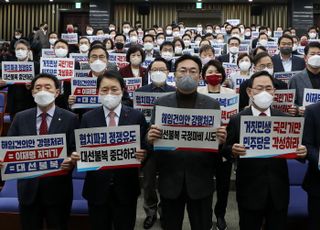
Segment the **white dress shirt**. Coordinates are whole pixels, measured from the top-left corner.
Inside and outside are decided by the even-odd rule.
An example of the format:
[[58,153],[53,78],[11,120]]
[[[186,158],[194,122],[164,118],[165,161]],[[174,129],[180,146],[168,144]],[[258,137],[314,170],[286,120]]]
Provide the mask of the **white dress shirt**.
[[[115,113],[116,114],[114,120],[115,118],[116,126],[118,126],[119,122],[119,120],[121,112],[122,105],[121,103],[113,110]],[[109,116],[110,110],[104,106],[103,107],[104,113],[106,121],[107,127],[109,124],[110,118]]]
[[[41,114],[44,113],[39,109],[41,108],[37,107],[36,122],[36,127],[38,136],[40,132],[40,127],[42,120]],[[48,132],[50,127],[50,126],[55,110],[55,105],[53,105],[52,108],[51,108],[46,112],[47,114],[46,120],[47,122]]]

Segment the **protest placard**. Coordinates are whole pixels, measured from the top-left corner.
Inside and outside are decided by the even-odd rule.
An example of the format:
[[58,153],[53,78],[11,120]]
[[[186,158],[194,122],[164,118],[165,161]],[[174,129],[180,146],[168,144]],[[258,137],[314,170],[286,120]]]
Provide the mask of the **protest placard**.
[[269,117],[263,116],[241,116],[240,129],[240,144],[244,145],[246,149],[246,155],[239,157],[244,158],[296,158],[296,150],[300,144],[301,146],[304,122],[304,117],[293,117],[273,116]]
[[276,90],[274,94],[274,100],[273,98],[272,108],[275,109],[279,110],[283,112],[288,113],[289,108],[291,108],[294,106],[295,96],[295,89],[290,89],[288,90]]
[[126,86],[127,91],[131,99],[133,99],[133,92],[135,92],[135,90],[141,87],[142,87],[142,78],[140,77],[136,77],[132,78],[124,78],[124,79]]
[[300,71],[292,71],[290,72],[278,72],[274,73],[274,78],[276,78],[277,79],[285,82],[288,83],[291,78]]
[[68,42],[68,44],[78,44],[78,34],[76,33],[62,33],[61,35],[61,39],[62,39]]
[[71,81],[71,94],[75,96],[75,102],[71,107],[72,109],[87,108],[95,108],[101,106],[97,92],[96,86],[97,82],[97,78],[91,77],[82,77],[78,78],[73,78]]
[[134,108],[139,110],[143,113],[145,117],[147,122],[151,122],[150,121],[152,115],[154,104],[154,103],[158,98],[166,95],[172,93],[172,92],[167,93],[163,93],[145,92],[134,92],[133,95],[133,104]]
[[70,53],[69,56],[70,58],[74,58],[76,60],[74,61],[81,62],[86,62],[87,64],[88,60],[88,54],[74,53]]
[[221,115],[221,122],[223,125],[227,125],[229,123],[230,119],[231,116],[237,114],[239,111],[239,94],[234,93],[214,94],[211,93],[207,95],[214,99],[215,99],[220,103]]
[[102,170],[104,169],[119,168],[140,167],[140,163],[135,156],[136,150],[140,149],[140,129],[139,125],[131,125],[127,126],[91,128],[79,129],[75,130],[76,147],[77,151],[80,155],[80,159],[77,163],[77,168],[79,172],[87,171]]
[[[107,60],[111,63],[115,63],[117,65],[118,69],[122,68],[129,64],[126,60],[126,53],[109,53],[109,60]],[[129,77],[127,76],[122,76],[125,77]]]
[[53,49],[42,49],[42,53],[41,57],[46,58],[54,58],[56,57],[55,53]]
[[46,73],[51,74],[55,76],[60,80],[66,80],[70,79],[75,76],[74,75],[75,60],[72,58],[41,58],[40,63],[40,72],[42,73]]
[[32,79],[33,79],[35,74],[34,71],[34,63],[32,62],[19,62],[3,61],[2,64],[2,80],[8,83],[30,83]]
[[154,142],[154,151],[161,150],[172,151],[176,150],[187,151],[212,152],[217,152],[218,150],[219,142],[216,133],[217,129],[220,125],[220,120],[221,114],[220,110],[206,109],[189,109],[176,108],[161,106],[155,106],[155,124],[159,126],[162,131],[162,137]]
[[304,89],[303,102],[303,107],[308,106],[308,105],[316,103],[320,101],[320,90],[318,89],[314,89],[306,88]]
[[41,176],[52,176],[65,174],[67,171],[60,169],[61,164],[67,156],[66,138],[64,134],[55,134],[51,135],[28,136],[10,137],[0,137],[0,157],[3,161],[4,165],[0,172],[3,180],[30,178]]
[[231,73],[238,71],[239,69],[238,65],[235,63],[231,63],[223,62],[222,64],[225,70],[226,76],[229,77],[230,77]]

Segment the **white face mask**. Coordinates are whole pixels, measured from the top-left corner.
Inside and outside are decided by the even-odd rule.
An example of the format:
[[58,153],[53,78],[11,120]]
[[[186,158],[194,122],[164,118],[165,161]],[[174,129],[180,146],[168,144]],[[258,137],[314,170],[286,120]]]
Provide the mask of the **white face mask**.
[[124,28],[123,31],[125,34],[129,34],[127,33],[131,30],[128,28]]
[[251,32],[245,32],[245,36],[248,37],[252,36],[251,35]]
[[268,109],[271,105],[273,101],[273,96],[269,93],[265,91],[262,91],[261,93],[254,95],[252,100],[254,104],[258,107],[262,109]]
[[34,99],[34,100],[37,105],[42,107],[47,106],[52,103],[55,99],[55,95],[54,94],[47,91],[41,91],[33,95]]
[[142,57],[132,57],[134,58],[130,58],[130,60],[131,64],[136,66],[141,64],[142,59],[140,58]]
[[149,42],[145,42],[147,43],[144,43],[144,49],[149,51],[153,49],[153,44]]
[[166,30],[166,34],[169,35],[173,34],[172,33],[172,30]]
[[58,39],[49,39],[50,46],[51,44],[53,46],[57,40]]
[[231,37],[241,38],[240,37],[240,35],[238,34],[232,34]]
[[164,41],[164,39],[157,39],[157,45],[160,46],[161,46],[161,45]]
[[239,53],[239,47],[237,47],[233,46],[229,48],[230,53],[235,54]]
[[263,71],[267,71],[270,75],[273,75],[274,71],[274,69],[272,68],[267,68],[267,67],[263,69]]
[[158,85],[156,86],[163,85],[166,81],[167,77],[166,73],[165,73],[161,71],[153,71],[155,72],[151,72],[150,77],[151,80],[153,84]]
[[21,35],[16,35],[15,37],[18,41],[21,37]]
[[217,42],[220,43],[224,43],[224,40],[222,39],[217,39]]
[[90,66],[91,70],[98,73],[104,71],[106,69],[107,63],[104,62],[99,59],[97,60],[92,63],[90,63]]
[[211,59],[210,57],[204,57],[206,58],[201,58],[201,61],[203,66],[208,63]]
[[179,37],[180,36],[180,32],[176,31],[174,32],[173,33],[173,37]]
[[171,61],[173,57],[173,53],[169,52],[162,52],[161,57],[163,58],[167,61]]
[[182,47],[175,47],[175,54],[179,54],[178,55],[182,54]]
[[294,44],[292,48],[293,51],[296,51],[298,47],[297,44]]
[[200,46],[199,45],[201,41],[200,40],[196,40],[195,43],[196,46]]
[[214,32],[213,31],[212,29],[208,29],[207,28],[206,33],[210,34]]
[[259,42],[262,46],[266,46],[268,44],[268,40],[264,39],[260,40]]
[[68,50],[63,48],[57,48],[59,49],[55,49],[55,55],[59,58],[63,58],[67,56],[68,52]]
[[272,36],[272,32],[270,31],[267,32],[268,37],[271,37]]
[[136,36],[131,36],[130,38],[130,42],[135,43],[138,41],[138,37]]
[[15,53],[18,60],[23,60],[27,58],[28,54],[28,50],[24,50],[20,49],[18,50],[16,50]]
[[79,46],[81,52],[85,53],[89,50],[89,46],[85,44],[81,45],[80,44],[80,48]]
[[317,34],[313,32],[309,33],[308,34],[311,39],[315,39]]
[[190,42],[191,44],[190,40],[184,40],[184,43],[186,47],[190,46]]
[[247,61],[244,61],[239,63],[239,67],[241,71],[248,71],[250,69],[251,65],[251,63]]
[[309,65],[314,68],[320,68],[320,55],[314,55],[310,57],[309,57],[307,62],[308,64]]
[[88,30],[85,32],[89,35],[92,35],[93,34],[93,30]]
[[118,106],[121,102],[122,98],[122,94],[118,95],[113,95],[109,94],[107,95],[99,95],[99,100],[103,106],[104,106],[110,110],[112,110]]

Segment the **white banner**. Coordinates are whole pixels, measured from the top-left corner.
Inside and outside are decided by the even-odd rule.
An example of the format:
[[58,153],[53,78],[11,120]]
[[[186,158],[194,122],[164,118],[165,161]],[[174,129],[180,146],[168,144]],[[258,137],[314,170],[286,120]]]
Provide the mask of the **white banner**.
[[10,62],[3,61],[2,64],[2,80],[7,82],[8,83],[30,83],[34,77],[35,74],[34,69],[34,63],[32,62],[14,62],[8,61]]

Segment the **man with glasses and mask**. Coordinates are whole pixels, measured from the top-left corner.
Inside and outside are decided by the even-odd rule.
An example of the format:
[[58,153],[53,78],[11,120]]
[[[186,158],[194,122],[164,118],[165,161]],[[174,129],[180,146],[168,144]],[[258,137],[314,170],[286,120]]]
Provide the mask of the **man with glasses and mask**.
[[[156,163],[159,173],[159,191],[161,198],[161,203],[164,229],[169,230],[181,229],[184,215],[185,205],[187,207],[191,228],[194,229],[209,230],[212,226],[212,200],[214,189],[214,183],[213,179],[215,170],[214,167],[216,155],[208,152],[197,152],[178,150],[172,151],[163,151],[155,153]],[[176,92],[159,98],[154,105],[158,105],[176,108],[214,109],[219,110],[220,106],[217,101],[205,95],[197,93],[197,86],[200,79],[201,65],[201,60],[197,57],[186,55],[182,55],[175,63]],[[151,126],[147,135],[148,142],[152,145],[156,139],[161,138],[161,131],[159,127],[154,125],[155,117],[155,111],[151,119]],[[225,141],[226,135],[225,127],[219,127],[217,131],[217,138],[221,144]]]
[[278,43],[280,53],[276,55],[273,56],[272,59],[274,67],[274,72],[283,72],[300,71],[304,69],[305,67],[305,63],[303,59],[292,54],[293,50],[293,39],[290,35],[286,34],[283,35],[283,36],[279,38]]
[[[143,227],[147,229],[151,228],[154,224],[157,218],[158,202],[158,198],[156,190],[156,175],[157,173],[154,152],[150,151],[149,150],[147,160],[143,168],[144,178],[143,184],[144,190],[144,209],[146,213],[146,218]],[[148,72],[151,83],[140,88],[135,91],[138,92],[146,92],[161,93],[172,92],[176,91],[176,88],[167,84],[166,82],[169,72],[168,67],[168,63],[162,58],[156,58],[149,66]],[[160,205],[159,205],[159,213],[161,216]],[[162,218],[160,215],[160,221]]]
[[[252,103],[250,107],[242,111],[231,118],[227,128],[227,140],[222,149],[222,154],[229,160],[237,159],[236,192],[240,221],[240,230],[260,230],[265,219],[265,230],[281,230],[286,229],[287,213],[289,201],[289,184],[288,171],[286,159],[276,158],[237,158],[246,154],[246,148],[241,144],[239,144],[240,134],[240,120],[241,116],[285,116],[287,115],[270,107],[273,101],[275,89],[274,80],[271,74],[266,71],[260,71],[252,75],[248,82],[247,93]],[[307,152],[305,146],[299,146],[296,151],[299,158],[304,158]]]

